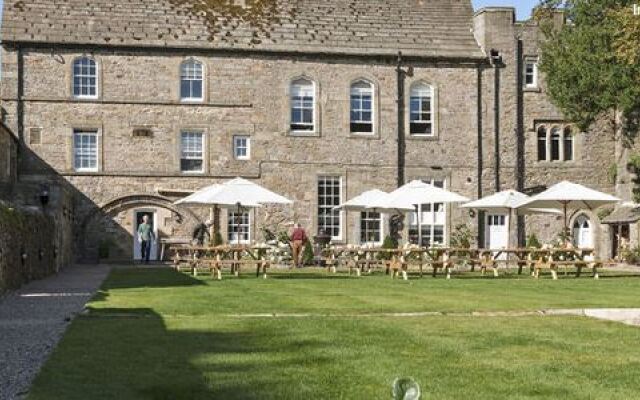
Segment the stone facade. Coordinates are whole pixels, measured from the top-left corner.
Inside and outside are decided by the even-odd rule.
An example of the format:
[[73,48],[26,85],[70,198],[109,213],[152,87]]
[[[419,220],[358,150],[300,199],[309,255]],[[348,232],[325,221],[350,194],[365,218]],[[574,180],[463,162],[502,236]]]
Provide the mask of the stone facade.
[[[72,203],[77,258],[96,260],[103,245],[110,245],[109,259],[132,259],[136,210],[155,210],[160,237],[188,237],[195,224],[209,217],[208,211],[173,206],[174,201],[194,190],[241,175],[296,201],[283,218],[302,222],[313,235],[318,231],[318,177],[339,176],[343,201],[369,189],[393,190],[401,167],[406,179],[432,179],[444,181],[447,188],[473,199],[512,187],[526,191],[567,179],[613,193],[614,189],[605,173],[616,148],[605,126],[575,135],[574,162],[538,162],[536,156],[537,126],[565,122],[544,94],[544,77],[540,77],[536,90],[522,90],[522,59],[537,56],[540,32],[535,24],[515,22],[513,8],[488,8],[472,17],[466,5],[461,18],[473,26],[477,47],[453,58],[414,53],[404,60],[403,69],[412,69],[404,79],[404,163],[398,164],[398,69],[396,51],[387,53],[335,50],[279,53],[271,50],[234,52],[200,48],[118,46],[97,42],[95,46],[76,43],[45,44],[27,41],[4,41],[2,52],[4,122],[15,132],[26,150],[19,166],[25,181],[35,183],[60,179],[62,190]],[[290,132],[290,82],[301,77],[313,81],[316,91],[315,111],[318,129],[311,135],[300,136]],[[435,136],[417,137],[408,134],[409,89],[419,81],[433,86]],[[374,134],[367,136],[350,134],[350,85],[361,78],[374,84]],[[98,171],[80,173],[73,168],[73,129],[94,129],[98,135]],[[180,132],[195,129],[205,133],[204,170],[203,174],[180,173]],[[99,91],[96,99],[77,99],[72,96],[72,61],[87,55],[97,62]],[[180,102],[180,64],[191,57],[204,65],[205,86],[203,103]],[[455,226],[466,222],[483,238],[483,219],[471,220],[467,211],[448,206],[444,226],[445,243]],[[359,242],[360,213],[343,214],[339,242]],[[548,240],[557,233],[558,221],[548,217],[527,219],[526,229]],[[251,137],[251,160],[236,160],[233,155],[233,136],[240,134]],[[609,232],[600,226],[596,215],[587,212],[594,225],[595,244],[604,252]],[[259,209],[252,218],[252,239],[261,240],[258,228],[271,213]],[[495,69],[487,56],[495,48],[503,60]],[[226,213],[222,213],[221,232],[226,239]],[[151,133],[141,137],[133,134],[138,127]]]

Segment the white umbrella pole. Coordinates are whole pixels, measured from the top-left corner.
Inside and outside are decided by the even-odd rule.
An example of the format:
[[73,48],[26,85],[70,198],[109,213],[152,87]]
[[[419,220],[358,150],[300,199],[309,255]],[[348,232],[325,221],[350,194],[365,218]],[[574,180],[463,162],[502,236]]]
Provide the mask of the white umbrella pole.
[[421,219],[421,211],[422,207],[419,203],[416,207],[417,211],[417,219],[418,239],[418,246],[422,246],[422,242]]
[[510,247],[512,232],[511,233],[512,220],[511,222],[512,216],[512,211],[513,211],[510,207],[509,209],[507,225],[508,232],[507,243],[507,249],[511,248]]
[[569,234],[567,218],[567,202],[563,202],[564,225],[564,230],[563,234],[564,238],[564,244],[566,247],[568,240],[568,234]]

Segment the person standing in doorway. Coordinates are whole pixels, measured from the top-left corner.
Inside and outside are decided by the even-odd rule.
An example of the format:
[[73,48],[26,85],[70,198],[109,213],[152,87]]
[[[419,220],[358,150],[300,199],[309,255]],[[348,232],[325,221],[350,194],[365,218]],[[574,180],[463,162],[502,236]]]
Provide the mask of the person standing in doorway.
[[293,260],[292,261],[295,268],[299,268],[301,266],[300,259],[304,245],[307,240],[307,236],[305,231],[302,227],[300,223],[296,223],[293,232],[291,236],[292,256]]
[[147,264],[149,263],[151,247],[152,241],[156,240],[152,225],[149,222],[149,216],[144,214],[142,222],[138,227],[137,233],[141,248],[141,261]]

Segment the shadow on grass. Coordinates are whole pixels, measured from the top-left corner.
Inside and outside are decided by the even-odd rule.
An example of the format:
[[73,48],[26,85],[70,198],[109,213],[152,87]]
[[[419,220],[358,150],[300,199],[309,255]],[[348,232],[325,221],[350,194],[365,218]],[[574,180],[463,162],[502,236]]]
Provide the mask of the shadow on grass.
[[[304,354],[310,351],[317,352],[329,344],[311,340],[275,341],[271,339],[281,333],[274,327],[262,327],[261,331],[224,327],[212,330],[210,325],[187,325],[192,329],[181,329],[181,322],[169,330],[162,317],[150,309],[112,309],[99,310],[77,318],[52,356],[38,376],[30,392],[29,399],[148,399],[152,400],[187,399],[254,399],[290,397],[290,384],[286,375],[273,374],[272,370],[282,370],[305,363]],[[330,365],[337,361],[324,355],[312,357],[315,365]]]
[[207,285],[202,281],[188,274],[182,273],[170,268],[133,268],[123,268],[113,269],[111,273],[102,286],[109,289],[143,288],[143,287],[152,288],[180,287],[189,286]]

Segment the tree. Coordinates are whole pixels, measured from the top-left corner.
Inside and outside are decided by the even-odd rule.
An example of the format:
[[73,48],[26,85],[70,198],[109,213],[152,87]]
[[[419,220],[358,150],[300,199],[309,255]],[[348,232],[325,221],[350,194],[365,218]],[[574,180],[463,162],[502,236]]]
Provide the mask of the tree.
[[[633,0],[543,0],[533,15],[539,20],[547,39],[543,44],[540,69],[545,75],[548,93],[556,106],[581,129],[585,130],[598,119],[613,114],[616,122],[623,121],[617,127],[617,132],[633,138],[638,132],[638,120],[640,113],[640,63],[638,63],[640,50],[640,17],[633,15]],[[560,7],[566,12],[568,23],[561,29],[553,29],[546,16]]]

